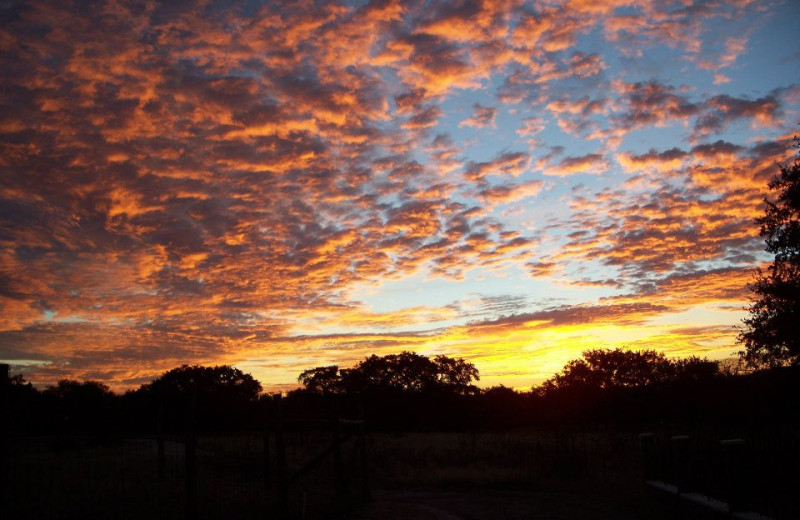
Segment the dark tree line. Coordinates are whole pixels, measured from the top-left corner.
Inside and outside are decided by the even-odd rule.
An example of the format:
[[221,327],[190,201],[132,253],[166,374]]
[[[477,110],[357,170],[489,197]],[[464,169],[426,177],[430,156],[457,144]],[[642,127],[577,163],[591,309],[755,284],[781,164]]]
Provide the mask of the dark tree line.
[[653,350],[633,351],[618,349],[585,351],[581,358],[569,362],[558,374],[527,392],[500,386],[479,390],[474,384],[480,375],[474,365],[464,360],[442,356],[430,357],[410,352],[386,356],[370,356],[348,370],[333,366],[305,370],[298,378],[302,386],[280,399],[262,392],[261,385],[252,376],[230,366],[180,366],[137,389],[118,395],[99,382],[62,381],[39,392],[19,375],[11,378],[11,416],[18,431],[87,434],[102,431],[111,434],[152,433],[159,414],[165,431],[178,432],[186,427],[189,408],[196,410],[196,426],[202,430],[248,430],[273,427],[278,416],[327,418],[363,415],[376,430],[414,430],[493,429],[598,424],[642,426],[648,423],[712,421],[795,421],[800,415],[796,395],[800,395],[798,367],[783,367],[742,374],[720,369],[720,363],[694,357],[673,360]]
[[262,386],[251,375],[229,366],[202,367],[184,365],[166,372],[151,382],[123,394],[115,394],[105,384],[95,381],[62,380],[40,392],[20,375],[11,376],[9,392],[11,409],[9,415],[18,429],[32,431],[55,431],[73,434],[86,434],[101,431],[112,434],[126,432],[155,430],[159,414],[163,427],[168,431],[178,431],[186,427],[188,410],[191,405],[198,411],[195,418],[198,427],[205,429],[227,429],[258,427],[258,419],[264,415],[258,412]]

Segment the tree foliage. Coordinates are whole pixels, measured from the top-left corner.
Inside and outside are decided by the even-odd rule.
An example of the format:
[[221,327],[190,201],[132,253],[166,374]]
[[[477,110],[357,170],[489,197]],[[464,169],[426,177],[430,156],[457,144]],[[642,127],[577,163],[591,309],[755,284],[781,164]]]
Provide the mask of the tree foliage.
[[568,362],[560,373],[555,375],[533,390],[540,395],[557,390],[575,388],[591,389],[634,388],[677,380],[698,380],[713,376],[718,370],[718,363],[693,356],[677,360],[671,360],[662,353],[652,350],[632,351],[619,348],[614,350],[596,349],[584,351],[582,358]]
[[228,366],[217,367],[183,366],[166,372],[155,380],[123,395],[113,394],[103,383],[65,380],[40,392],[19,376],[12,377],[9,387],[9,426],[15,432],[42,435],[111,435],[152,434],[157,428],[174,434],[192,426],[198,431],[241,431],[267,427],[280,411],[284,417],[364,417],[376,431],[422,431],[464,429],[517,428],[546,425],[593,424],[628,424],[666,420],[693,423],[706,420],[769,421],[799,418],[797,398],[800,366],[768,371],[745,371],[739,366],[720,370],[720,363],[693,357],[674,360],[651,350],[635,352],[619,349],[585,351],[581,358],[567,363],[562,371],[531,392],[519,392],[501,385],[480,391],[473,385],[479,373],[470,362],[443,356],[430,358],[409,352],[388,356],[370,356],[348,370],[329,365],[305,371],[300,377],[303,387],[280,401],[258,396],[259,384],[250,375]]
[[395,355],[380,356],[374,355],[366,358],[350,369],[340,369],[337,365],[319,367],[302,372],[298,378],[306,391],[322,394],[343,394],[354,395],[378,391],[417,393],[438,391],[457,394],[473,394],[479,391],[471,382],[479,379],[479,374],[474,365],[459,358],[452,358],[442,355],[432,358],[411,352],[403,352]]
[[[260,383],[249,374],[228,365],[215,366],[183,365],[166,372],[151,382],[143,385],[137,390],[126,395],[130,406],[143,410],[153,409],[157,406],[163,407],[164,427],[168,430],[179,430],[187,425],[187,421],[194,420],[198,427],[213,430],[235,429],[251,426],[257,419],[258,398],[262,388]],[[186,413],[190,410],[194,410],[194,418]]]
[[765,250],[774,255],[774,259],[764,272],[761,268],[757,271],[755,280],[750,287],[754,294],[749,310],[749,316],[742,321],[744,325],[737,339],[746,347],[740,354],[749,365],[757,367],[765,366],[800,365],[800,162],[796,161],[792,166],[780,166],[780,173],[767,184],[770,190],[778,194],[774,200],[765,197],[766,208],[764,216],[756,220],[760,227],[760,234],[765,240]]
[[56,385],[50,386],[44,390],[44,395],[66,403],[81,403],[98,404],[114,396],[108,386],[98,381],[78,381],[65,379],[59,381]]
[[48,387],[41,393],[41,400],[47,413],[61,431],[73,432],[87,432],[100,427],[105,422],[109,422],[111,411],[114,407],[116,397],[107,385],[97,381],[80,381],[64,379]]
[[249,374],[227,365],[208,367],[196,365],[183,365],[165,373],[150,383],[142,386],[141,391],[148,392],[164,397],[183,395],[193,392],[200,398],[209,397],[219,400],[242,401],[253,401],[257,399],[261,390],[261,384]]

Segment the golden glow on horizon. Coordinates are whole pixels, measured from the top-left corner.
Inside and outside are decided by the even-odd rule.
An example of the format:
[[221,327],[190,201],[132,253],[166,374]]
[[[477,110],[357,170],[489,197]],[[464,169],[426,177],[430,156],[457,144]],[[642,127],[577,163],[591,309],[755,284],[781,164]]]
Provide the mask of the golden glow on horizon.
[[[672,357],[698,356],[719,359],[731,357],[738,349],[731,341],[731,327],[741,319],[741,310],[714,312],[721,325],[710,327],[704,308],[694,308],[670,314],[660,314],[655,317],[625,315],[625,323],[582,323],[555,325],[550,320],[533,320],[521,322],[455,326],[438,333],[421,335],[411,334],[351,335],[296,338],[291,341],[296,358],[280,365],[263,365],[259,358],[260,348],[266,357],[278,347],[269,342],[260,347],[255,342],[248,350],[253,356],[247,360],[229,360],[240,367],[246,367],[269,388],[282,390],[297,387],[296,378],[303,369],[335,364],[345,367],[351,366],[369,354],[385,355],[407,350],[429,355],[445,354],[464,358],[476,364],[482,374],[479,386],[486,387],[501,384],[518,388],[530,388],[560,371],[567,361],[578,358],[584,350],[599,348],[657,349]],[[358,344],[364,345],[366,350],[357,349]]]

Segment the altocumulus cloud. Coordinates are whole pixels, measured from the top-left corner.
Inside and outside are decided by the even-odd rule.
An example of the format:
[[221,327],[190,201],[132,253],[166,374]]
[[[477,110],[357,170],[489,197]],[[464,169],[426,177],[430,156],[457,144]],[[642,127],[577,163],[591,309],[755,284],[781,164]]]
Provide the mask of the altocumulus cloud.
[[[272,3],[78,3],[33,0],[5,5],[0,30],[0,148],[0,357],[23,367],[34,380],[45,383],[64,377],[94,377],[127,387],[182,362],[241,362],[263,371],[266,384],[289,384],[292,371],[325,362],[354,360],[370,349],[414,348],[476,356],[500,373],[514,362],[514,342],[494,357],[456,339],[470,329],[488,343],[501,328],[540,329],[578,323],[630,323],[686,308],[675,303],[649,304],[644,298],[656,287],[674,294],[701,283],[720,288],[691,302],[734,300],[742,293],[721,288],[721,273],[737,277],[759,259],[750,220],[758,214],[762,187],[775,161],[791,157],[787,140],[797,108],[797,86],[779,85],[752,97],[729,89],[739,58],[748,52],[750,32],[720,37],[707,29],[724,18],[732,31],[776,7],[744,1],[678,2],[468,2]],[[510,276],[616,290],[612,300],[536,310],[535,301],[508,294],[486,296],[484,302],[525,302],[490,308],[512,314],[503,318],[485,313],[468,327],[470,288],[448,302],[409,301],[378,312],[364,299],[394,283],[470,283]],[[619,74],[618,62],[648,60],[635,49],[663,48],[717,79],[718,91]],[[680,127],[685,138],[664,147],[631,148],[628,138],[642,129]],[[754,142],[742,143],[724,133],[741,122],[760,134]],[[581,42],[588,36],[603,39],[607,52]],[[579,197],[564,188],[587,182]],[[546,216],[541,209],[554,199],[562,201]]]

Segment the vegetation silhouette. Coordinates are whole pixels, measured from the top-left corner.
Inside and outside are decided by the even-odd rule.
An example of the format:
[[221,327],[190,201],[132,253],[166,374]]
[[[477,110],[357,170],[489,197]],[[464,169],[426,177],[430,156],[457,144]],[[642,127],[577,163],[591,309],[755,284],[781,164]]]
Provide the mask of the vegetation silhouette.
[[[134,467],[124,460],[126,451],[141,450],[134,461],[145,469],[125,482],[139,482],[141,499],[153,485],[173,509],[180,503],[158,479],[177,479],[174,468],[157,474],[154,466],[156,438],[165,456],[161,469],[182,461],[186,489],[194,489],[199,458],[204,490],[226,489],[244,475],[257,492],[287,497],[287,467],[296,471],[327,452],[338,475],[363,476],[353,469],[359,440],[336,451],[343,425],[354,424],[370,429],[370,468],[379,474],[411,483],[450,482],[448,475],[480,475],[478,482],[521,485],[531,479],[572,490],[593,470],[592,479],[606,479],[605,464],[620,465],[619,474],[636,483],[639,478],[637,434],[658,431],[661,439],[695,431],[704,457],[716,456],[710,439],[747,438],[765,459],[759,466],[763,477],[752,493],[774,500],[773,488],[796,480],[796,432],[800,422],[800,367],[790,366],[747,372],[720,368],[720,363],[694,357],[674,360],[652,350],[594,350],[566,364],[557,375],[525,392],[501,386],[479,389],[472,384],[480,374],[469,361],[441,356],[431,358],[411,352],[366,358],[351,368],[321,367],[304,371],[299,378],[302,386],[279,399],[263,392],[254,377],[230,366],[181,366],[132,391],[117,395],[98,382],[63,381],[40,392],[18,375],[10,380],[10,433],[19,440],[26,435],[38,451],[44,438],[55,440],[43,461],[68,460],[87,475],[115,469],[106,454],[121,453],[124,467]],[[35,468],[24,482],[40,482]],[[241,502],[253,511],[263,506]],[[201,496],[198,503],[208,504],[211,499]],[[662,441],[659,451],[671,453]],[[775,458],[787,446],[789,454]],[[195,460],[190,474],[187,460]]]
[[[280,402],[281,413],[288,416],[347,417],[365,416],[374,430],[409,431],[489,429],[599,424],[635,426],[668,422],[685,423],[693,421],[724,423],[758,419],[770,422],[798,422],[800,406],[795,396],[800,394],[800,367],[778,367],[752,372],[731,369],[729,365],[696,357],[671,359],[654,350],[594,349],[567,363],[560,372],[526,392],[500,386],[481,389],[474,385],[480,375],[472,362],[445,356],[430,357],[411,352],[385,356],[371,355],[350,368],[327,366],[310,369],[299,374],[300,388],[289,392]],[[163,427],[168,431],[181,431],[186,427],[188,402],[193,398],[196,408],[196,426],[202,430],[258,429],[278,417],[278,404],[251,375],[229,366],[180,366],[136,389],[117,395],[102,383],[64,380],[40,392],[20,375],[11,378],[9,395],[15,430],[40,432],[143,431],[154,428],[157,408],[162,407]]]
[[598,349],[588,350],[583,353],[583,358],[568,362],[563,370],[534,389],[540,395],[566,388],[579,387],[587,387],[593,390],[613,388],[634,388],[677,380],[705,380],[717,374],[719,370],[718,363],[694,356],[682,359],[670,360],[662,353],[651,350],[633,351],[620,348],[614,350]]
[[336,394],[363,395],[376,392],[383,393],[449,393],[461,395],[477,394],[480,390],[471,382],[479,380],[479,374],[474,365],[459,358],[452,358],[442,355],[432,358],[411,352],[404,351],[396,355],[378,356],[373,354],[349,369],[339,369],[337,365],[314,368],[303,372],[297,378],[306,391],[324,394]]
[[778,193],[774,201],[765,196],[766,209],[764,216],[756,220],[760,227],[760,234],[765,240],[765,250],[775,256],[765,273],[762,269],[757,269],[755,281],[749,286],[755,295],[749,309],[750,315],[742,321],[744,325],[738,339],[746,348],[740,355],[752,366],[800,365],[800,161],[796,160],[791,166],[780,166],[780,173],[769,182],[768,188]]
[[327,413],[342,413],[350,415],[366,415],[373,425],[386,429],[408,429],[453,428],[469,414],[468,408],[471,397],[480,396],[480,390],[472,383],[480,378],[474,365],[461,359],[444,356],[429,357],[411,352],[383,356],[371,355],[350,368],[341,369],[337,366],[319,367],[302,372],[297,380],[304,386],[289,393],[286,405],[290,410],[301,410],[305,414],[323,415]]
[[134,406],[142,410],[153,409],[154,405],[163,407],[163,414],[167,429],[180,429],[188,419],[183,412],[191,402],[197,412],[193,418],[196,426],[202,429],[233,429],[246,427],[254,424],[251,417],[258,416],[257,404],[262,390],[261,384],[250,375],[236,368],[226,365],[207,367],[196,365],[182,365],[163,374],[151,382],[126,395],[129,409]]

